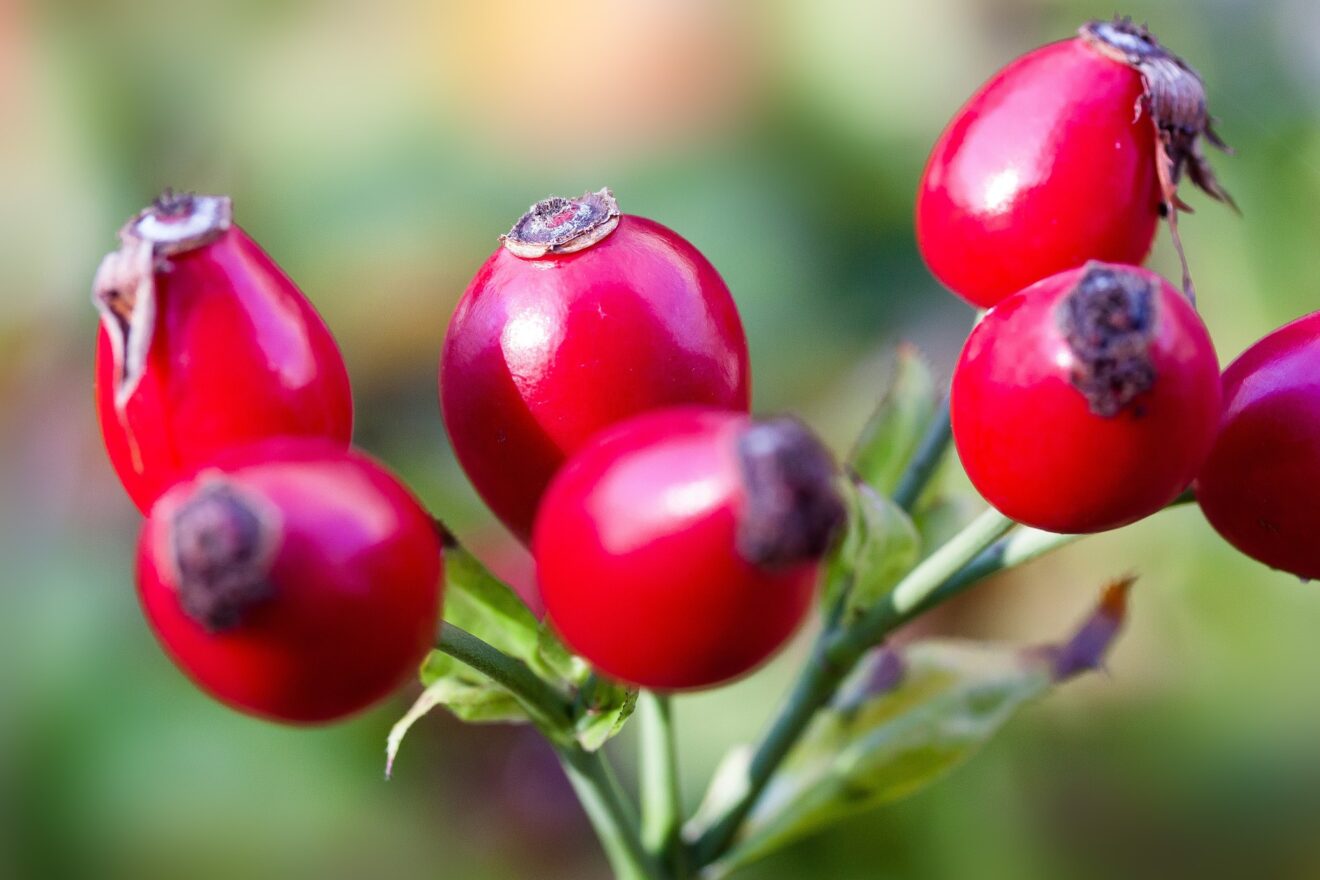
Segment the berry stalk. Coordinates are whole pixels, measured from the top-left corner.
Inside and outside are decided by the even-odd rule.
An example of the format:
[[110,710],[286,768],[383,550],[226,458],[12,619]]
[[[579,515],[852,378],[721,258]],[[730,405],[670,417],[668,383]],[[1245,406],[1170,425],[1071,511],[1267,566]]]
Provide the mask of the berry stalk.
[[641,837],[648,850],[664,861],[674,877],[679,880],[688,876],[680,832],[682,809],[678,762],[671,699],[668,695],[644,690],[638,700],[640,748]]

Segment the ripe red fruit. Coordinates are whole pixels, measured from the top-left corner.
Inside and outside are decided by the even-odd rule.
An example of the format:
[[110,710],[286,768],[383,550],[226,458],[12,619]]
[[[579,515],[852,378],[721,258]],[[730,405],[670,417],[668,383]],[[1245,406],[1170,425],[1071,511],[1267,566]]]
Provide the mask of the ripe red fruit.
[[991,78],[955,116],[934,147],[919,187],[916,214],[917,244],[931,271],[957,294],[977,306],[988,307],[1035,281],[1094,259],[1139,265],[1149,252],[1161,210],[1167,213],[1176,240],[1177,184],[1184,168],[1194,183],[1218,199],[1228,200],[1201,153],[1199,136],[1223,147],[1209,125],[1203,85],[1195,72],[1158,44],[1152,35],[1128,21],[1092,22],[1083,26],[1078,37],[1041,47],[1014,61]]
[[324,440],[283,438],[228,451],[163,494],[145,523],[138,549],[137,572],[140,598],[148,621],[169,655],[202,689],[236,709],[273,720],[305,724],[332,720],[363,709],[409,679],[430,648],[438,621],[442,569],[439,538],[429,515],[398,480],[370,459]]
[[1223,378],[1224,409],[1220,430],[1212,451],[1196,482],[1198,503],[1214,528],[1239,551],[1272,567],[1310,580],[1320,576],[1320,459],[1320,311],[1285,325],[1254,344],[1225,370]]
[[230,218],[230,200],[225,197],[167,193],[121,229],[122,247],[105,258],[97,274],[93,299],[102,316],[96,356],[97,411],[105,443],[115,470],[135,503],[145,512],[178,475],[232,446],[281,435],[321,436],[348,446],[352,424],[352,404],[347,371],[332,336],[309,302],[280,268]]
[[1094,263],[1050,277],[1001,302],[974,328],[959,358],[952,384],[952,427],[957,450],[972,483],[988,502],[1010,518],[1041,529],[1065,533],[1097,532],[1136,521],[1160,509],[1188,486],[1210,450],[1220,414],[1220,390],[1216,357],[1208,332],[1184,296],[1157,275],[1141,268]]
[[460,463],[484,500],[517,537],[527,542],[540,497],[565,458],[603,428],[635,414],[669,405],[700,404],[745,411],[749,404],[748,353],[739,315],[726,285],[702,253],[674,232],[646,218],[620,214],[608,189],[576,199],[551,198],[537,204],[520,219],[469,285],[449,326],[440,367],[440,396],[447,429]]
[[783,418],[756,422],[740,413],[686,407],[645,414],[610,429],[577,453],[552,482],[537,518],[534,547],[540,585],[549,615],[568,644],[606,675],[643,687],[674,689],[706,687],[731,679],[756,667],[788,639],[810,609],[820,561],[844,515],[830,455],[798,421]]

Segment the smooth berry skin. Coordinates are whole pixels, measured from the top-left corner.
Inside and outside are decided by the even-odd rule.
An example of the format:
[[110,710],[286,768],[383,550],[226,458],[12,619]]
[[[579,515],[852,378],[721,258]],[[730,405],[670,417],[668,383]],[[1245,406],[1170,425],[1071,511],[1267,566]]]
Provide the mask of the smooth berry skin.
[[1196,484],[1197,499],[1206,517],[1219,534],[1244,554],[1269,566],[1308,579],[1320,578],[1320,419],[1320,311],[1285,325],[1254,344],[1225,370],[1223,377],[1224,411],[1218,438]]
[[330,438],[346,448],[351,438],[353,411],[349,379],[343,358],[328,328],[299,288],[251,238],[234,225],[212,242],[168,258],[166,267],[155,272],[157,315],[143,378],[120,414],[114,405],[115,361],[105,326],[100,327],[96,355],[96,406],[104,440],[115,471],[135,504],[145,513],[179,475],[229,448],[281,435]]
[[[154,507],[142,530],[137,559],[138,595],[149,624],[170,657],[203,691],[237,710],[274,721],[305,725],[337,720],[371,706],[411,678],[432,645],[441,602],[442,565],[440,544],[430,516],[395,477],[371,459],[323,440],[283,438],[229,451],[167,491]],[[273,505],[282,521],[282,541],[270,571],[273,597],[249,608],[234,627],[214,632],[185,612],[171,555],[171,521],[177,509],[217,474],[241,491],[251,493]]]
[[439,373],[440,395],[445,423],[459,462],[485,502],[516,537],[527,543],[542,493],[566,458],[601,430],[630,416],[671,405],[694,404],[746,411],[749,405],[749,367],[746,340],[732,296],[716,269],[695,247],[667,227],[641,217],[623,214],[617,228],[598,243],[575,253],[525,259],[501,246],[481,267],[460,301],[447,332]]
[[1207,330],[1184,296],[1159,276],[1136,267],[1113,267],[1142,275],[1154,283],[1154,328],[1148,349],[1155,376],[1152,386],[1111,417],[1097,414],[1069,378],[1075,358],[1059,326],[1059,306],[1084,274],[1080,268],[1052,276],[1001,302],[973,330],[960,355],[952,381],[951,414],[955,445],[971,483],[990,504],[1017,522],[1056,533],[1091,533],[1115,528],[1144,518],[1168,504],[1192,482],[1213,444],[1220,412],[1220,389],[1216,356]]
[[1160,196],[1154,127],[1142,100],[1142,77],[1134,68],[1103,56],[1079,37],[1035,49],[998,72],[958,111],[935,145],[919,185],[916,212],[916,234],[920,252],[935,277],[974,306],[989,307],[1034,282],[1092,259],[1138,265],[1148,256],[1159,219]]
[[706,688],[739,677],[762,663],[791,637],[811,608],[819,565],[806,561],[772,572],[746,562],[736,550],[736,529],[746,501],[734,444],[751,421],[744,414],[695,408],[680,408],[645,414],[609,430],[573,457],[551,484],[538,518],[533,547],[541,590],[550,618],[569,646],[605,675],[637,686],[667,690]]

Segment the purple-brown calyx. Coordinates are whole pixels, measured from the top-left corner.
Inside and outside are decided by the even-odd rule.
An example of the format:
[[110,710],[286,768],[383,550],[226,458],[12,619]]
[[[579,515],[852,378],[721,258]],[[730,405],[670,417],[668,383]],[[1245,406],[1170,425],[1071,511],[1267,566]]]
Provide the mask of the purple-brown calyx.
[[819,559],[827,552],[847,515],[837,484],[838,472],[831,455],[810,430],[794,417],[779,417],[757,421],[743,431],[736,444],[747,501],[737,528],[737,550],[746,561],[774,571]]
[[528,259],[533,259],[552,254],[567,254],[583,250],[599,242],[611,233],[619,224],[620,212],[612,193],[607,187],[593,193],[589,192],[578,198],[550,197],[534,204],[500,240],[504,247],[517,256]]
[[[1070,382],[1086,399],[1091,412],[1106,418],[1115,417],[1155,384],[1156,374],[1148,348],[1156,325],[1155,305],[1156,298],[1152,282],[1144,274],[1092,261],[1085,267],[1078,283],[1063,299],[1058,308],[1057,318],[1060,330],[1071,353]],[[1133,415],[1140,415],[1140,409],[1133,407]]]
[[252,608],[270,599],[274,592],[269,573],[281,541],[281,526],[272,504],[236,487],[222,476],[202,475],[195,492],[178,506],[169,520],[170,557],[175,569],[173,573],[183,611],[211,632],[221,632],[238,625]]

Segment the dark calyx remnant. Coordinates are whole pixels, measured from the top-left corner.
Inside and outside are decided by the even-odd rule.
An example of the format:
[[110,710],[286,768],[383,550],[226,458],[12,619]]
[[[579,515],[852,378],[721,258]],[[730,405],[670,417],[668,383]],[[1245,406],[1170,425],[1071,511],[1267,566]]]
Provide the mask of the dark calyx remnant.
[[[1085,396],[1092,412],[1103,417],[1114,417],[1154,384],[1157,375],[1150,358],[1149,343],[1155,329],[1154,292],[1151,280],[1136,272],[1091,262],[1084,270],[1081,279],[1059,306],[1058,317],[1059,326],[1074,357],[1070,377],[1072,384]],[[1140,407],[1134,407],[1133,415],[1141,415]]]
[[772,570],[819,559],[826,554],[847,513],[836,483],[838,472],[829,452],[804,424],[789,416],[757,421],[742,433],[737,448],[746,494],[746,505],[737,530],[737,550],[748,562]]
[[501,239],[505,247],[519,257],[534,258],[550,254],[570,253],[584,249],[600,241],[617,227],[620,215],[617,203],[609,189],[605,188],[595,193],[587,193],[576,199],[553,196],[534,204]]
[[1195,301],[1192,281],[1177,225],[1178,212],[1192,210],[1178,195],[1178,185],[1185,171],[1195,185],[1212,197],[1237,209],[1233,199],[1218,181],[1202,149],[1201,137],[1221,150],[1229,153],[1228,147],[1213,129],[1203,82],[1197,72],[1178,56],[1168,50],[1143,26],[1138,26],[1129,18],[1116,18],[1112,21],[1089,21],[1078,32],[1092,49],[1137,71],[1142,76],[1145,109],[1153,120],[1157,134],[1156,167],[1161,191],[1160,216],[1166,220],[1182,266],[1183,289],[1190,300]]
[[[1203,83],[1198,73],[1181,58],[1164,47],[1146,27],[1137,25],[1129,18],[1117,18],[1112,21],[1090,21],[1080,29],[1081,36],[1098,51],[1137,70],[1143,77],[1148,107],[1159,132],[1164,154],[1161,178],[1171,188],[1178,183],[1185,168],[1194,184],[1215,198],[1233,205],[1231,198],[1218,182],[1200,147],[1200,136],[1221,150],[1227,150],[1226,144],[1213,130]],[[1188,209],[1172,191],[1165,194],[1180,209]]]
[[179,217],[193,213],[196,194],[192,192],[177,192],[171,187],[166,187],[154,201],[150,209],[155,211],[159,215],[167,217]]
[[268,576],[274,549],[273,524],[263,517],[255,505],[223,480],[214,480],[203,485],[174,515],[172,523],[172,544],[179,594],[185,612],[213,633],[229,629],[240,623],[249,608],[269,599],[274,591]]

